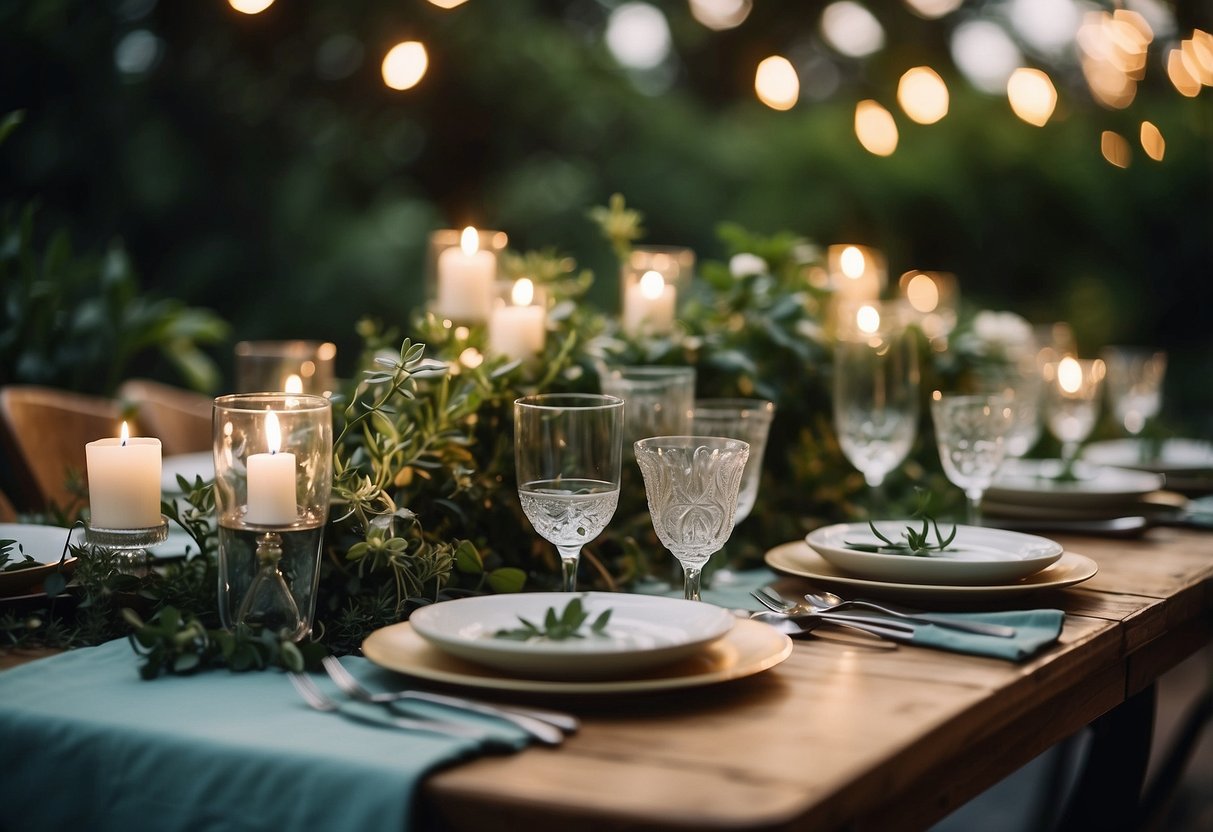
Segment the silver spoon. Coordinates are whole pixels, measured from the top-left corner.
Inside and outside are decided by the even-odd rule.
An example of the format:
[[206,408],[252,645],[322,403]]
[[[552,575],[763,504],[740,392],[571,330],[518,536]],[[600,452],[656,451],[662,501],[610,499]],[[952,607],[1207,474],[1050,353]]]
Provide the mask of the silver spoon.
[[941,627],[988,636],[1010,638],[1016,635],[1015,629],[1008,626],[983,622],[967,621],[943,617],[927,613],[893,608],[862,600],[846,600],[831,592],[823,590],[815,593],[811,592],[804,595],[805,602],[817,613],[827,613],[846,607],[860,607],[880,612],[903,619],[933,624]]

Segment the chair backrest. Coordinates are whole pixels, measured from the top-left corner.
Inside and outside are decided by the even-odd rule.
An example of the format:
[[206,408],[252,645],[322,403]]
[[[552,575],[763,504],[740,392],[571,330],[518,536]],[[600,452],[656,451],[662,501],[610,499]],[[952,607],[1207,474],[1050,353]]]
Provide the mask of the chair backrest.
[[213,399],[202,394],[147,379],[132,379],[123,383],[118,390],[118,397],[124,405],[133,410],[136,420],[146,435],[160,438],[165,456],[206,451],[212,448],[212,419]]
[[12,498],[18,508],[25,511],[41,511],[53,505],[69,514],[81,506],[78,494],[69,486],[73,479],[86,487],[86,443],[97,439],[117,436],[121,422],[121,408],[114,400],[36,386],[9,386],[0,389],[0,435],[13,479]]

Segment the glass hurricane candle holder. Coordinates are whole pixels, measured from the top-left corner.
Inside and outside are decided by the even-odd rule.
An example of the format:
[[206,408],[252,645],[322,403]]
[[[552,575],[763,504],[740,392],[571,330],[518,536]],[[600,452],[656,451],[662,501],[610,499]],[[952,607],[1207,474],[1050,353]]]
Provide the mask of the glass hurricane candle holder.
[[546,333],[546,293],[529,278],[524,277],[514,281],[498,281],[496,285],[496,296],[489,318],[487,334],[487,352],[492,356],[502,356],[510,360],[531,360],[543,352]]
[[336,347],[334,343],[303,340],[281,341],[241,341],[235,347],[236,392],[243,393],[278,391],[330,396],[335,386],[334,370]]
[[678,304],[689,292],[695,259],[694,254],[690,249],[674,247],[638,247],[632,250],[622,270],[622,327],[625,333],[632,336],[669,334],[673,330],[677,315]]
[[328,517],[332,475],[332,417],[330,400],[320,396],[260,393],[224,396],[215,400],[213,419],[216,509],[219,526],[219,608],[222,625],[228,629],[266,629],[296,641],[311,631],[324,526]]
[[946,272],[914,270],[903,274],[899,281],[899,289],[908,306],[912,309],[919,325],[934,350],[941,352],[947,349],[948,337],[957,325],[958,288],[955,275]]
[[90,522],[85,525],[85,541],[94,547],[114,551],[118,557],[117,569],[121,573],[140,576],[147,575],[149,556],[147,549],[164,542],[168,535],[168,519],[161,515],[159,523],[145,528],[104,528],[96,526]]
[[1100,394],[1106,370],[1101,359],[1085,360],[1067,356],[1058,362],[1047,365],[1045,369],[1046,389],[1046,423],[1051,433],[1062,445],[1063,472],[1070,472],[1080,444],[1089,437],[1098,419]]
[[430,233],[428,247],[426,273],[429,308],[436,316],[457,324],[473,325],[487,323],[493,308],[499,261],[508,243],[508,236],[502,231],[479,229],[470,226],[463,229],[439,229]]

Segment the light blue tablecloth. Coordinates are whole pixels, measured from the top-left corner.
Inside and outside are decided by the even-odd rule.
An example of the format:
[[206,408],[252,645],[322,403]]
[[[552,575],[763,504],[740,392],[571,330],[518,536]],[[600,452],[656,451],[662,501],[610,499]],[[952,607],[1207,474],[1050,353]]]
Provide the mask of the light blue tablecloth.
[[[0,673],[0,828],[9,832],[45,832],[70,829],[174,832],[316,830],[408,830],[413,799],[421,777],[438,766],[481,753],[477,742],[361,725],[307,708],[283,673],[274,671],[233,674],[225,670],[145,681],[138,676],[138,658],[126,640],[121,640],[44,659]],[[503,740],[520,749],[525,743],[520,731],[493,720],[482,720]],[[375,670],[365,659],[347,658],[342,660],[355,675],[370,678]],[[327,679],[315,678],[323,689],[338,698]]]

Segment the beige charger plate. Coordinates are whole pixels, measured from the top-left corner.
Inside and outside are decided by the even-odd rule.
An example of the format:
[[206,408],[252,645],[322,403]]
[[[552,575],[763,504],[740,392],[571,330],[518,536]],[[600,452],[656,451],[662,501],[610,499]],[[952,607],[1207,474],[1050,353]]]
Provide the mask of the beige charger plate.
[[453,657],[430,645],[406,621],[373,631],[362,644],[364,656],[381,667],[417,678],[465,687],[534,693],[586,694],[642,693],[710,685],[757,674],[783,662],[792,652],[792,640],[768,625],[751,620],[738,620],[728,633],[693,656],[631,677],[577,681],[534,679],[505,675],[492,669]]

